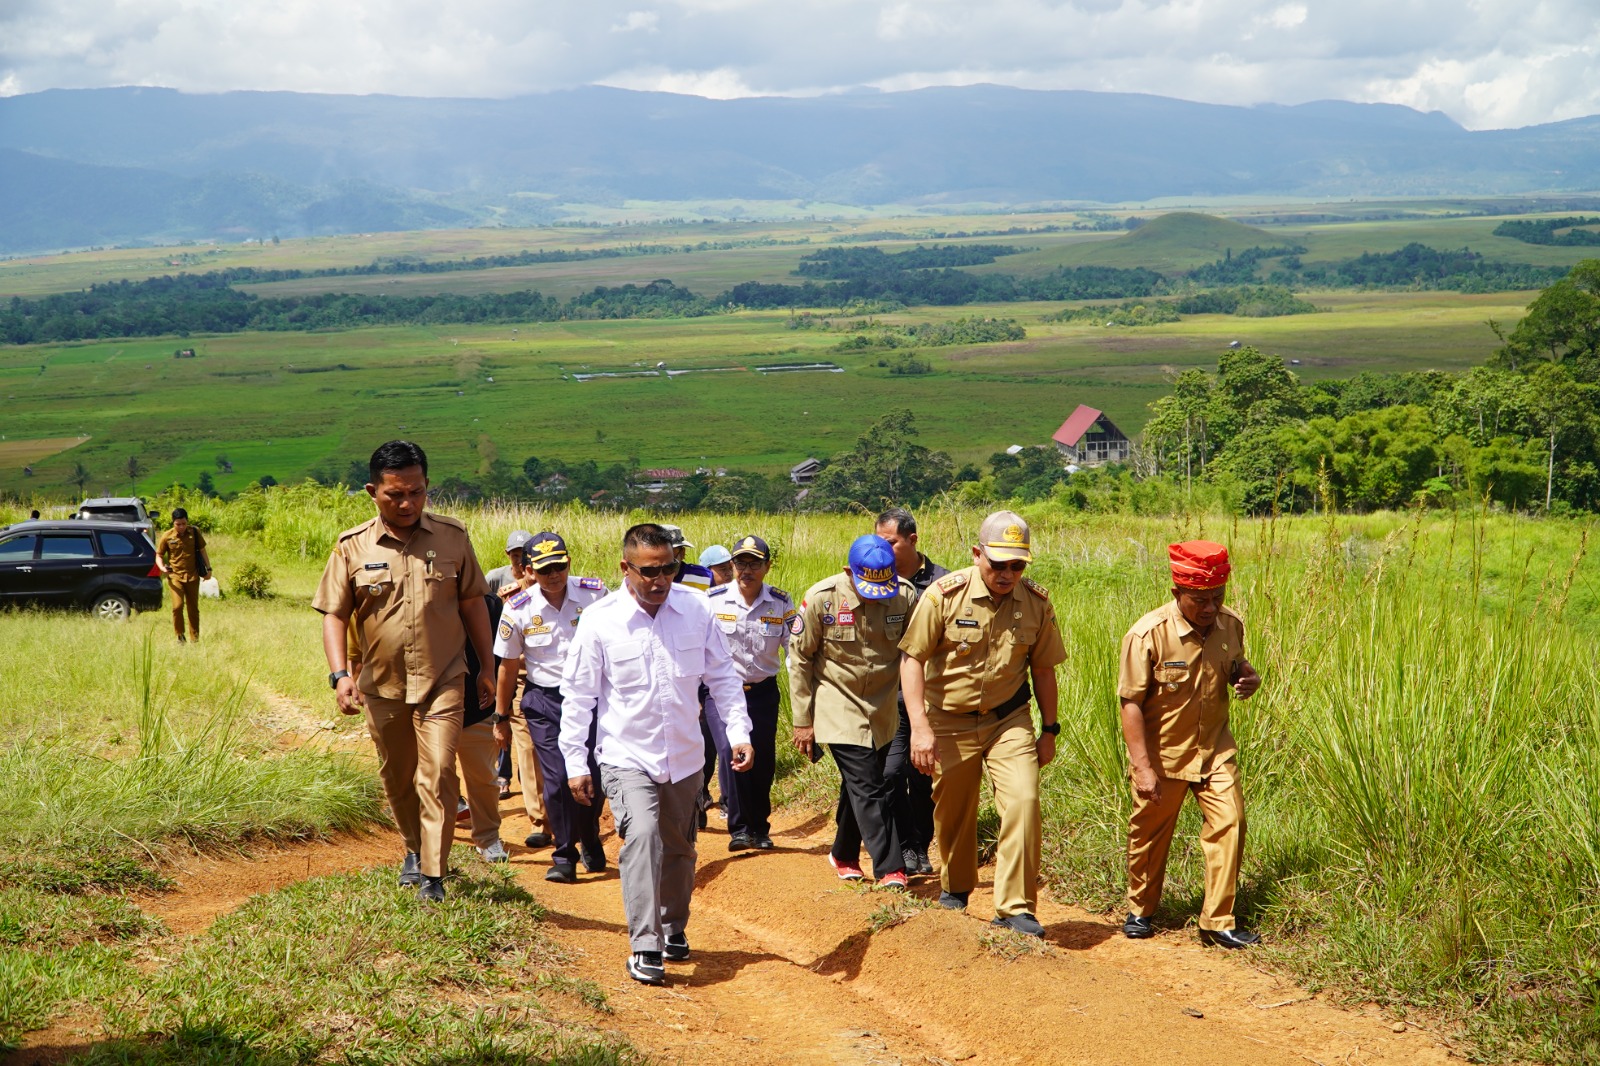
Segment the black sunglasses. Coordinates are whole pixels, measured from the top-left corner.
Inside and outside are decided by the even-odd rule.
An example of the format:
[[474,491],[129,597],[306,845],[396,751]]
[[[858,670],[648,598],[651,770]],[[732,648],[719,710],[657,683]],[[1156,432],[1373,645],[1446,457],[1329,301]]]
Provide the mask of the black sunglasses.
[[672,576],[680,569],[680,564],[677,560],[663,565],[641,567],[624,560],[624,565],[628,567],[643,578],[652,579],[662,576]]
[[1008,562],[998,562],[991,559],[987,561],[990,568],[996,571],[1008,571],[1018,573],[1023,572],[1028,565],[1028,562],[1021,560],[1012,560]]

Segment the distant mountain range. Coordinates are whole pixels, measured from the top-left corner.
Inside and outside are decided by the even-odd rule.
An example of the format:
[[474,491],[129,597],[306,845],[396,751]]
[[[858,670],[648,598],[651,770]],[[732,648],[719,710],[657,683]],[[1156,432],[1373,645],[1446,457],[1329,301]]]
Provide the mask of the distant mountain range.
[[501,100],[262,93],[186,94],[166,89],[55,90],[0,100],[0,251],[16,252],[157,239],[261,237],[555,220],[564,204],[747,199],[856,204],[1131,202],[1170,196],[1454,196],[1589,191],[1600,187],[1600,116],[1503,131],[1467,131],[1443,115],[1394,106],[1323,102],[1294,106],[1229,107],[1138,95],[975,86],[819,97],[720,100],[594,87]]

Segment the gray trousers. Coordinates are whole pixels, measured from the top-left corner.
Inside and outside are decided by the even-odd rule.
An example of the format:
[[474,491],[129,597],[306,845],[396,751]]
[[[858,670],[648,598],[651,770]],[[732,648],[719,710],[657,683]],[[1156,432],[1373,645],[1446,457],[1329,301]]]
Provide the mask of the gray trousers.
[[688,918],[697,857],[695,846],[697,801],[703,775],[700,771],[677,783],[656,783],[645,772],[601,764],[600,769],[604,790],[611,803],[617,831],[624,841],[618,861],[632,952],[662,952],[665,934],[684,933]]

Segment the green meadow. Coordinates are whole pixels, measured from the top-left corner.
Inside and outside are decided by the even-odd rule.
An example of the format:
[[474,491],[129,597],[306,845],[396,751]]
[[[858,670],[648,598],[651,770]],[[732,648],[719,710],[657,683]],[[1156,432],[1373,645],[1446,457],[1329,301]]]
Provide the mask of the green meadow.
[[[67,479],[81,463],[93,492],[151,492],[210,472],[219,490],[234,491],[265,475],[288,482],[315,470],[341,472],[381,440],[404,435],[428,446],[439,476],[473,476],[498,458],[516,465],[529,456],[634,466],[725,467],[779,473],[808,456],[832,456],[889,409],[913,409],[924,443],[976,464],[1011,444],[1042,444],[1080,402],[1103,410],[1127,433],[1136,435],[1175,372],[1212,365],[1230,342],[1251,344],[1291,362],[1303,378],[1346,377],[1362,371],[1462,370],[1481,363],[1499,344],[1488,322],[1515,323],[1534,293],[1369,292],[1342,290],[1304,293],[1320,314],[1264,319],[1199,314],[1174,324],[1137,328],[1042,321],[1063,305],[1039,303],[911,309],[874,318],[885,324],[910,324],[972,316],[1014,318],[1028,330],[1023,342],[922,349],[929,374],[892,375],[878,353],[830,351],[847,333],[787,329],[788,312],[744,312],[704,317],[155,338],[0,348],[0,455],[39,456],[26,477],[19,461],[0,467],[0,491],[51,499],[75,494]],[[504,291],[533,287],[559,298],[595,287],[666,278],[709,295],[741,281],[792,282],[801,255],[838,244],[872,244],[893,252],[940,232],[991,233],[1013,227],[1068,226],[1105,215],[1058,213],[707,223],[690,222],[362,235],[235,246],[108,250],[0,263],[0,295],[36,295],[118,278],[237,266],[308,269],[366,264],[379,257],[468,258],[534,249],[583,251],[722,243],[731,247],[440,274],[317,278],[250,286],[255,293]],[[1257,244],[1305,243],[1309,263],[1423,242],[1439,247],[1471,246],[1494,258],[1562,265],[1582,259],[1583,249],[1539,247],[1488,236],[1498,217],[1367,220],[1351,205],[1226,205],[1212,209],[1249,218],[1341,210],[1350,222],[1263,226],[1189,213],[1131,233],[1058,232],[964,238],[1032,249],[971,270],[1031,274],[1081,264],[1183,270]],[[720,372],[573,381],[571,372],[635,372],[657,365]],[[752,366],[810,360],[837,362],[843,373],[760,374]],[[43,442],[84,438],[68,452]],[[194,360],[172,358],[180,346],[197,349]],[[138,457],[138,478],[125,475],[129,456]]]

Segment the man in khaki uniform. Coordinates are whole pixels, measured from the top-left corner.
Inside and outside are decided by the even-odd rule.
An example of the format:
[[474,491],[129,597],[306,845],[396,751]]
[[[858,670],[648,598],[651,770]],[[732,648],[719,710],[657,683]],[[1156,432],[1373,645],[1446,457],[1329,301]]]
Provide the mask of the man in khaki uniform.
[[187,608],[189,624],[189,640],[199,641],[198,597],[200,581],[211,574],[205,539],[198,529],[189,523],[186,509],[179,507],[172,511],[173,527],[161,534],[156,547],[157,566],[166,579],[173,598],[172,619],[178,643],[185,643],[184,613]]
[[[911,727],[911,754],[916,768],[933,775],[934,824],[942,863],[940,904],[950,909],[964,909],[977,880],[977,817],[982,774],[988,771],[1001,824],[994,882],[995,924],[1038,937],[1044,930],[1035,917],[1042,836],[1038,784],[1040,768],[1054,757],[1058,693],[1054,669],[1067,657],[1047,590],[1021,575],[1032,558],[1028,525],[1012,511],[990,514],[979,527],[979,543],[972,548],[975,565],[936,580],[920,602],[902,641],[901,683]],[[1036,739],[1029,707],[1030,695],[1038,700],[1043,733]]]
[[836,835],[828,862],[842,880],[861,880],[860,853],[863,840],[872,859],[874,877],[883,885],[906,887],[904,855],[894,824],[892,787],[884,775],[886,754],[898,724],[898,644],[917,596],[913,585],[896,575],[893,549],[881,536],[865,535],[852,542],[844,572],[814,584],[805,594],[799,613],[790,623],[789,668],[795,747],[815,760],[814,745],[827,744],[841,775]]
[[[313,607],[324,614],[323,645],[341,713],[352,714],[365,707],[369,732],[377,750],[384,787],[406,847],[400,883],[419,885],[419,899],[442,901],[457,802],[454,767],[464,711],[465,646],[469,638],[482,665],[477,681],[480,704],[492,702],[495,689],[485,580],[464,527],[459,521],[426,512],[427,466],[423,449],[407,441],[390,441],[372,453],[367,491],[375,501],[378,517],[340,534],[313,599]],[[355,625],[365,657],[358,684],[347,668],[349,625]]]
[[1154,935],[1151,918],[1159,903],[1172,836],[1185,794],[1193,792],[1202,814],[1201,846],[1205,865],[1204,897],[1198,923],[1202,942],[1238,949],[1260,942],[1257,933],[1235,928],[1234,905],[1245,830],[1243,801],[1234,760],[1237,750],[1228,725],[1229,684],[1241,700],[1254,694],[1262,680],[1245,657],[1243,622],[1223,601],[1230,568],[1225,547],[1208,541],[1192,541],[1169,546],[1174,600],[1140,618],[1122,641],[1118,685],[1123,733],[1130,758],[1134,800],[1128,839],[1129,911],[1123,928],[1127,938],[1142,939]]

